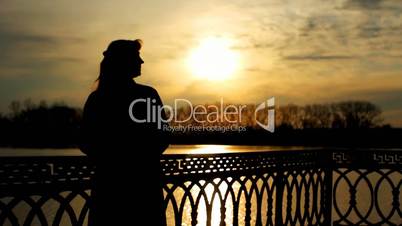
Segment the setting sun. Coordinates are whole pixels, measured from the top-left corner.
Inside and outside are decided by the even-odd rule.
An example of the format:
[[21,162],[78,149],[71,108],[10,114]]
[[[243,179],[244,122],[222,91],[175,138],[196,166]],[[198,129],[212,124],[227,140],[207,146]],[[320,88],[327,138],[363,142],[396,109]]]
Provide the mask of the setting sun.
[[232,50],[231,47],[232,41],[228,39],[222,38],[215,38],[209,37],[200,42],[199,46],[194,49],[191,53],[188,59],[188,65],[192,74],[198,78],[200,78],[208,80],[219,81],[228,79],[238,69],[239,59],[238,53]]

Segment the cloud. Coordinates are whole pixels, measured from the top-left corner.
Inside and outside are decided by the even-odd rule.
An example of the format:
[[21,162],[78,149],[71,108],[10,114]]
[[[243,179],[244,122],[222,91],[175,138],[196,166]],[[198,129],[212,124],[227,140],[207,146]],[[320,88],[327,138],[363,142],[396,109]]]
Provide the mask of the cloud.
[[[357,60],[350,63],[350,70],[359,71],[365,70],[366,62],[376,59],[376,65],[392,68],[397,67],[402,45],[400,38],[402,34],[402,28],[400,22],[402,8],[401,4],[394,7],[396,1],[376,0],[378,1],[365,1],[349,0],[344,3],[344,8],[365,10],[363,13],[354,11],[340,10],[334,3],[332,8],[325,11],[318,11],[306,14],[297,30],[297,38],[289,38],[284,48],[280,49],[279,54],[284,62],[297,61],[331,62],[331,64],[336,64],[338,60],[343,63],[347,60]],[[370,70],[374,71],[385,70],[379,66],[378,69],[371,67]],[[394,11],[387,9],[392,7]]]
[[342,6],[342,7],[336,9],[345,10],[354,10],[361,11],[367,13],[372,13],[388,11],[396,12],[400,14],[402,9],[402,5],[401,5],[399,0],[347,0]]
[[0,39],[3,43],[7,43],[7,44],[11,42],[16,43],[25,43],[36,44],[40,45],[53,44],[52,45],[57,43],[57,39],[54,37],[46,36],[44,35],[26,34],[15,32],[11,32],[3,30],[0,30],[1,37]]
[[383,0],[349,0],[345,2],[343,6],[343,9],[352,9],[369,10],[377,10],[381,8],[382,8],[382,4]]
[[372,38],[379,37],[381,32],[382,28],[376,25],[372,24],[365,26],[361,26],[360,29],[359,36],[362,38]]
[[354,42],[353,41],[354,30],[356,26],[352,20],[345,16],[334,10],[324,12],[316,12],[308,15],[304,18],[300,19],[301,21],[295,32],[297,36],[286,39],[279,51],[280,56],[285,60],[308,60],[321,61],[354,59],[361,55],[360,53],[354,53],[350,51],[354,49],[347,46]]
[[313,61],[319,61],[338,60],[348,60],[357,58],[357,56],[338,55],[318,55],[312,54],[310,55],[291,55],[283,57],[282,59],[287,60],[306,61],[304,60]]
[[14,28],[19,24],[8,24],[0,23],[0,45],[3,49],[3,47],[12,47],[18,44],[35,45],[44,47],[44,46],[52,46],[67,43],[81,43],[86,41],[85,39],[80,37],[74,36],[59,36],[47,34],[43,34],[36,32],[28,30],[30,29],[22,28],[18,29]]
[[73,55],[69,55],[64,49],[72,45],[81,44],[86,41],[85,39],[73,36],[59,36],[48,34],[40,33],[32,31],[27,28],[25,29],[12,24],[0,23],[0,50],[0,77],[9,77],[25,75],[43,74],[50,69],[62,64],[78,63],[84,61],[79,56]]

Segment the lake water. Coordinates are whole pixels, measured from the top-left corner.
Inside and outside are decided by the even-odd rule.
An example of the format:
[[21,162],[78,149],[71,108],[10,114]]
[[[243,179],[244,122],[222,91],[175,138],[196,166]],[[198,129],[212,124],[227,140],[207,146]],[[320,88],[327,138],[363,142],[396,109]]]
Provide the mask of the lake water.
[[[174,154],[204,154],[242,152],[258,152],[267,151],[290,150],[295,150],[312,149],[305,147],[291,147],[269,146],[244,146],[222,145],[172,145],[163,153],[167,155]],[[26,149],[0,148],[0,156],[70,156],[85,155],[78,149]],[[337,196],[340,201],[338,204],[342,211],[347,211],[347,207],[349,203],[349,191],[347,183],[341,182],[338,188]],[[359,203],[363,203],[363,207],[369,205],[369,200],[371,196],[368,186],[364,185],[358,187],[357,200]],[[392,198],[390,186],[382,188],[381,193],[383,194],[382,201],[379,205],[389,209],[392,204]],[[48,203],[42,206],[43,211],[47,214],[47,217],[51,219],[55,214],[58,208],[58,203]],[[190,225],[191,213],[191,208],[185,207],[182,225]],[[14,210],[17,215],[26,216],[27,212],[27,206],[22,204],[17,206]],[[203,221],[203,215],[205,219],[205,205],[199,207],[198,225],[205,225],[205,221]],[[214,207],[212,218],[212,225],[219,224],[219,213],[219,208]],[[167,211],[168,225],[174,225],[174,219],[172,210],[170,205]],[[393,173],[388,177],[397,184],[402,180],[400,173]],[[84,201],[82,198],[74,201],[72,204],[74,208],[78,209],[82,208]],[[366,177],[374,183],[380,179],[379,174],[373,174]],[[70,223],[65,217],[60,224],[64,226],[70,225]],[[179,188],[173,195],[180,197],[184,194]],[[372,214],[369,219],[376,221],[376,216],[378,219],[378,214]],[[355,181],[358,175],[351,173],[351,181]],[[0,200],[5,203],[9,202],[11,199],[7,198]],[[39,221],[35,218],[33,225],[40,225]],[[394,222],[402,223],[402,220],[392,218]],[[240,211],[239,218],[244,218],[244,213]],[[212,193],[212,190],[206,189],[206,193]],[[229,218],[231,215],[230,211],[225,215]],[[399,199],[399,202],[402,203],[402,194]],[[214,205],[219,207],[220,204],[214,202]],[[229,211],[232,208],[226,207]],[[244,211],[244,207],[239,208]],[[244,225],[242,223],[240,219],[240,225]],[[10,225],[7,221],[5,225]],[[194,191],[195,194],[200,191]],[[235,190],[240,188],[232,188]],[[252,209],[255,204],[253,202]],[[333,216],[337,213],[333,212]],[[255,206],[253,211],[255,213]],[[351,216],[353,218],[357,216]]]
[[[307,149],[307,147],[297,146],[253,146],[247,145],[243,146],[237,145],[170,145],[168,149],[163,153],[168,155],[171,154],[202,154],[225,153],[230,153],[237,152],[235,153],[248,152],[262,152],[266,151],[289,150],[300,150]],[[2,147],[0,150],[0,157],[3,156],[76,156],[85,155],[80,150],[76,148],[62,149],[42,149],[20,148],[6,148]]]

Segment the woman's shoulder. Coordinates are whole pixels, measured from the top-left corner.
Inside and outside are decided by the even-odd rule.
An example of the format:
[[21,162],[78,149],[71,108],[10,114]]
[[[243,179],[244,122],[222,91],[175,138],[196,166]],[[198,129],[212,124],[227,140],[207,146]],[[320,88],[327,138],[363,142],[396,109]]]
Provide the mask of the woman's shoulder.
[[93,90],[88,96],[85,103],[85,106],[92,106],[100,104],[100,103],[105,101],[105,99],[101,93],[97,90]]
[[87,102],[92,101],[93,101],[98,98],[99,94],[100,93],[96,90],[94,91],[93,91],[89,94],[87,98]]
[[97,93],[98,92],[94,91],[92,92],[88,95],[84,105],[84,111],[87,108],[91,107],[97,98]]

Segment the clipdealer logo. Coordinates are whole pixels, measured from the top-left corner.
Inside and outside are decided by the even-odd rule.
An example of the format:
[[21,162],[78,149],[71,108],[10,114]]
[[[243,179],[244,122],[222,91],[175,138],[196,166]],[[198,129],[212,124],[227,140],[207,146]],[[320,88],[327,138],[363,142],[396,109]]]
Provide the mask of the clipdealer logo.
[[[188,99],[175,99],[174,106],[166,105],[161,106],[157,105],[155,99],[147,98],[140,98],[132,101],[129,106],[128,112],[131,120],[137,123],[156,123],[158,129],[162,129],[163,126],[171,122],[180,123],[188,122],[191,120],[198,123],[215,123],[220,122],[233,125],[237,125],[241,124],[243,111],[247,108],[247,105],[225,105],[222,98],[219,107],[215,105],[206,106],[202,105],[193,105]],[[275,131],[275,98],[271,97],[258,105],[255,109],[254,114],[254,119],[257,125],[266,130],[272,133]],[[134,114],[139,103],[145,104],[146,108],[146,117],[142,118],[137,118]],[[178,117],[178,112],[179,106],[182,106],[186,104],[190,111],[188,117],[184,118],[182,117]],[[258,119],[259,112],[264,110],[268,108],[266,119],[266,124]],[[169,117],[165,119],[161,116],[163,111],[165,111]],[[199,119],[200,116],[204,116],[203,119]],[[143,112],[144,105],[141,106]],[[231,116],[235,116],[236,121]]]
[[[254,113],[254,116],[257,124],[264,129],[272,133],[274,132],[275,128],[275,99],[276,98],[272,97],[258,105]],[[259,122],[257,116],[258,112],[264,109],[267,108],[268,108],[267,119],[268,117],[267,124],[263,124],[262,122]]]

